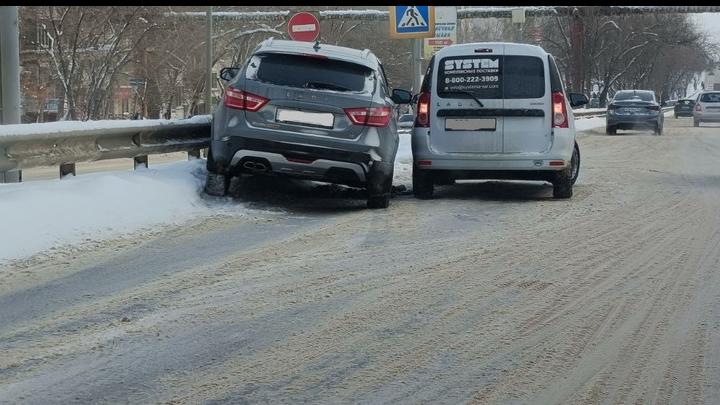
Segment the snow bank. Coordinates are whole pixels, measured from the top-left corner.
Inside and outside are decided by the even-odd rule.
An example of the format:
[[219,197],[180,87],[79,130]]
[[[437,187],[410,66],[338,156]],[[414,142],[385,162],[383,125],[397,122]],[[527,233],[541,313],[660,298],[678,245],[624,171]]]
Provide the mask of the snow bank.
[[146,127],[185,124],[203,124],[211,122],[211,115],[199,115],[188,119],[174,119],[168,120],[162,119],[140,120],[115,120],[63,121],[29,124],[22,124],[4,125],[0,126],[0,137],[7,136],[25,136],[31,134],[49,134],[89,130],[124,128]]
[[605,127],[606,119],[603,115],[599,117],[583,118],[579,118],[575,120],[575,127],[576,131],[583,131],[601,127]]
[[57,180],[40,181],[17,184],[0,184],[0,217],[3,230],[0,234],[0,262],[25,257],[56,246],[81,242],[85,239],[107,239],[131,232],[161,224],[180,224],[193,218],[218,214],[241,215],[247,211],[236,201],[224,203],[212,198],[201,198],[205,178],[204,159],[160,165],[135,171],[86,174]]

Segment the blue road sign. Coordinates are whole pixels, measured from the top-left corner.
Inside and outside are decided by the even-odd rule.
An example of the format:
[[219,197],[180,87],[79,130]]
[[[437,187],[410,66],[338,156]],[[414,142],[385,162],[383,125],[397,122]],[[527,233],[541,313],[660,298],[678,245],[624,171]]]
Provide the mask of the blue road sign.
[[430,6],[390,6],[390,36],[394,38],[415,38],[432,37],[434,34],[434,7]]

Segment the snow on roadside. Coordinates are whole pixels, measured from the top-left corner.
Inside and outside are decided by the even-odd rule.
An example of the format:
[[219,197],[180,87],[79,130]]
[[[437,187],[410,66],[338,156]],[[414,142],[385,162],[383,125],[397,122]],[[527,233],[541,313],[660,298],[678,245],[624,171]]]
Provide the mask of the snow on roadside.
[[204,199],[201,192],[205,179],[204,159],[159,165],[135,171],[94,173],[56,180],[37,181],[17,184],[0,184],[0,213],[3,231],[0,235],[0,262],[22,258],[64,244],[73,244],[88,239],[96,240],[114,238],[130,232],[158,225],[179,224],[198,217],[218,214],[241,215],[247,211],[237,202],[220,203],[215,199]]

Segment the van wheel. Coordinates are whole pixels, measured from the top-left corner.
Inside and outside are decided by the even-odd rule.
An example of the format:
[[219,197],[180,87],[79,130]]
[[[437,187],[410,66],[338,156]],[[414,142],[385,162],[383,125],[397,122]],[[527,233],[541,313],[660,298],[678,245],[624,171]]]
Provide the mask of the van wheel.
[[219,197],[226,196],[229,190],[231,176],[224,174],[220,174],[209,171],[207,175],[205,187],[205,193],[212,196],[217,196]]
[[568,199],[572,197],[573,193],[572,166],[572,163],[571,166],[561,171],[554,173],[552,182],[553,186],[553,197],[557,199]]
[[580,168],[580,154],[579,147],[576,142],[571,160],[571,167],[572,179],[571,184],[574,185],[577,180],[579,176]]
[[413,184],[413,193],[416,198],[425,199],[433,198],[432,197],[434,190],[434,186],[432,177],[430,172],[426,170],[419,169],[415,166],[413,166],[412,180]]
[[617,133],[617,128],[614,126],[609,125],[607,126],[606,127],[606,134],[609,135],[616,135]]

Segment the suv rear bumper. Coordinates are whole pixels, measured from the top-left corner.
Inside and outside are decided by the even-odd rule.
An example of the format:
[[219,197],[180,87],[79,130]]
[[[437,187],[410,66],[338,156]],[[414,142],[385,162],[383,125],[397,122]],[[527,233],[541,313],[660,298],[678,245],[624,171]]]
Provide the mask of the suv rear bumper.
[[393,164],[383,161],[373,151],[363,152],[342,150],[302,144],[297,144],[234,136],[224,140],[211,140],[211,147],[216,172],[238,174],[243,173],[266,174],[276,174],[365,188],[370,183],[382,183],[393,178]]

